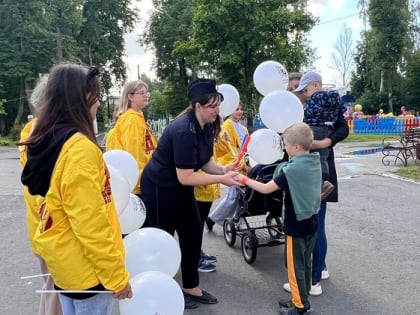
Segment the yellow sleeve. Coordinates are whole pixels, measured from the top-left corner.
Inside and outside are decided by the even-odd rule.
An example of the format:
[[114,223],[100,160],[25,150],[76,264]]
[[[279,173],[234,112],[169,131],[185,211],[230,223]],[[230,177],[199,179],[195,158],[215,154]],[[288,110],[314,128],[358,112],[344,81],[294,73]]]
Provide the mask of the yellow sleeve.
[[[116,149],[121,149],[130,153],[137,161],[141,176],[143,170],[146,164],[151,158],[153,152],[157,145],[156,139],[148,129],[146,123],[142,114],[128,111],[119,117],[115,130],[116,143],[115,141]],[[140,185],[139,181],[133,191],[133,194],[140,194]],[[151,137],[152,145],[148,144],[147,136]]]
[[115,128],[113,128],[109,130],[106,136],[106,151],[109,151],[115,149]]
[[114,291],[121,291],[129,281],[129,274],[125,267],[125,256],[117,214],[111,199],[106,200],[104,189],[107,180],[105,166],[100,150],[89,140],[85,139],[77,143],[69,149],[67,162],[64,167],[60,184],[61,197],[63,202],[63,207],[71,226],[72,231],[82,246],[85,256],[91,263],[100,282],[108,289]]

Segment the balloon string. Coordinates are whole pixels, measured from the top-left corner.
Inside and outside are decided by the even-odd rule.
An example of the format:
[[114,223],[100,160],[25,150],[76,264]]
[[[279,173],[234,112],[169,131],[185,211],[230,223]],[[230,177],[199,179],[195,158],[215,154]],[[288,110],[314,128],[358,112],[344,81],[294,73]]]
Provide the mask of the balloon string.
[[34,292],[39,293],[89,293],[87,294],[96,293],[94,294],[99,293],[111,294],[114,292],[110,291],[91,290],[37,290]]
[[50,274],[48,273],[46,274],[39,274],[35,275],[25,276],[20,277],[20,279],[28,279],[32,278],[45,277],[50,276]]

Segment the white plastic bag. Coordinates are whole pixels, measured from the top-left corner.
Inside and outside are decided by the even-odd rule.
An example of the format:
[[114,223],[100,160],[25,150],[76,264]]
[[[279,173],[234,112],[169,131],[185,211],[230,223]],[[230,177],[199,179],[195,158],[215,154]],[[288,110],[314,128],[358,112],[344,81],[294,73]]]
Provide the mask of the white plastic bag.
[[237,186],[231,186],[228,191],[225,197],[221,199],[219,203],[209,215],[209,218],[216,223],[220,225],[223,225],[224,220],[229,217],[231,217],[234,213],[239,204],[237,200]]

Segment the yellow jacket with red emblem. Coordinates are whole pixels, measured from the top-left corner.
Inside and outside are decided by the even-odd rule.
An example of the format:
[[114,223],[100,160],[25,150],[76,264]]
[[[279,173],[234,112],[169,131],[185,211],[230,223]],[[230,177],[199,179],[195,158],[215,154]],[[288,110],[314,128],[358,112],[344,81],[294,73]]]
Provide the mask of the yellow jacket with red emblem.
[[41,219],[33,240],[37,250],[46,262],[56,285],[67,290],[80,290],[90,288],[101,284],[107,289],[113,291],[119,291],[126,287],[129,280],[129,274],[125,267],[125,255],[118,218],[111,192],[109,176],[100,148],[81,133],[77,133],[64,143],[55,164],[48,191],[42,204],[40,213]]
[[[119,149],[124,150],[131,154],[137,161],[141,176],[143,170],[148,161],[150,160],[153,152],[157,146],[157,140],[153,134],[149,129],[146,123],[144,116],[142,112],[138,112],[132,109],[129,109],[119,116],[115,126],[115,136],[114,149]],[[136,194],[140,194],[140,184],[139,181],[131,193]]]

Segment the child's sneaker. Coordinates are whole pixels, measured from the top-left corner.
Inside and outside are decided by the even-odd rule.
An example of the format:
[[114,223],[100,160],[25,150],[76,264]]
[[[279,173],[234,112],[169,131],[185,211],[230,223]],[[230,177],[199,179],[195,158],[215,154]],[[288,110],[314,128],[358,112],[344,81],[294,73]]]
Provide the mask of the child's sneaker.
[[201,258],[200,258],[198,267],[198,271],[201,272],[207,273],[216,271],[216,266],[212,264],[207,262],[205,259]]
[[335,187],[332,183],[326,180],[325,180],[322,185],[321,200],[324,200],[333,190],[334,192]]
[[328,269],[324,269],[323,271],[322,269],[321,275],[321,279],[324,280],[329,279],[330,275]]
[[293,307],[289,308],[280,308],[280,315],[303,315],[308,314],[307,311],[298,309],[296,307]]
[[[312,296],[318,296],[322,294],[322,288],[320,283],[317,283],[312,285],[310,290],[309,293]],[[289,283],[285,283],[283,286],[283,288],[285,291],[290,293],[291,292],[291,288]]]
[[213,263],[217,262],[217,258],[216,256],[208,255],[203,252],[201,252],[200,256],[200,260],[203,259],[204,259],[206,263]]

